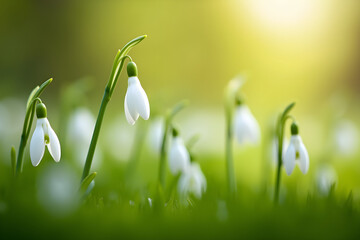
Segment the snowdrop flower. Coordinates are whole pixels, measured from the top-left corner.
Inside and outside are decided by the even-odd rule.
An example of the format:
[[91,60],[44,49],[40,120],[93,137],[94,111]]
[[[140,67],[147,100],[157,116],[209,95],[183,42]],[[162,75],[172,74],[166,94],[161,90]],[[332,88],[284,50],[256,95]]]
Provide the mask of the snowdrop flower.
[[138,73],[136,64],[133,62],[129,62],[127,66],[127,70],[129,78],[128,79],[128,88],[126,94],[124,103],[125,115],[127,120],[129,124],[134,125],[139,116],[140,115],[144,120],[148,120],[150,115],[150,108],[148,98],[137,77]]
[[283,161],[284,165],[287,175],[291,174],[294,168],[296,163],[298,163],[301,170],[303,174],[307,174],[309,167],[309,158],[308,153],[304,145],[300,136],[298,135],[299,131],[298,127],[296,123],[292,123],[291,127],[291,131],[292,137],[291,135],[290,143],[286,151]]
[[357,127],[352,121],[348,120],[343,120],[337,124],[334,131],[334,139],[333,139],[335,147],[338,153],[344,156],[351,156],[355,154],[358,148],[359,142],[358,130]]
[[171,172],[173,175],[177,175],[179,173],[183,173],[189,167],[190,163],[190,156],[184,144],[182,139],[178,136],[178,133],[176,129],[173,129],[173,138],[171,146],[169,153],[169,165]]
[[[270,157],[272,165],[273,163],[276,167],[278,163],[278,139],[275,137],[274,137],[271,142],[271,147],[270,151],[271,157]],[[289,140],[286,138],[284,138],[283,141],[282,155],[282,159],[284,158],[286,151],[289,145]]]
[[51,214],[57,217],[63,217],[68,215],[74,212],[78,206],[79,202],[77,198],[78,194],[78,186],[79,185],[75,184],[78,180],[76,172],[74,172],[72,168],[66,165],[55,166],[54,165],[48,166],[37,176],[37,198],[41,206]]
[[200,199],[202,197],[202,193],[206,192],[207,184],[206,179],[198,163],[192,162],[191,164],[185,171],[181,176],[178,183],[178,191],[180,195],[182,198],[186,197],[190,194],[193,194],[196,198]]
[[[78,164],[83,167],[86,158],[94,127],[95,123],[95,119],[91,112],[86,108],[78,108],[72,112],[69,117],[68,121],[67,136],[66,134],[67,140],[67,147],[72,149],[72,154],[74,159],[76,159]],[[95,160],[94,161],[94,167],[97,168],[101,165],[102,161],[102,151],[101,146],[97,146],[94,156]]]
[[158,117],[154,120],[153,120],[149,128],[149,130],[147,136],[147,143],[148,147],[152,154],[156,155],[160,153],[161,149],[162,141],[164,133],[165,124],[163,119],[159,117]]
[[260,139],[260,129],[258,124],[256,120],[247,106],[238,100],[237,101],[237,105],[235,114],[234,129],[237,139],[240,144],[243,144],[247,142],[252,144],[256,144],[259,143]]
[[60,162],[61,152],[60,144],[56,134],[51,127],[49,122],[47,118],[47,112],[46,107],[42,102],[36,105],[37,124],[30,143],[30,156],[33,166],[37,166],[40,162],[44,154],[46,145],[51,155],[56,162]]
[[329,165],[324,165],[320,167],[319,167],[316,174],[316,181],[320,195],[328,195],[333,185],[336,184],[338,179],[335,169]]

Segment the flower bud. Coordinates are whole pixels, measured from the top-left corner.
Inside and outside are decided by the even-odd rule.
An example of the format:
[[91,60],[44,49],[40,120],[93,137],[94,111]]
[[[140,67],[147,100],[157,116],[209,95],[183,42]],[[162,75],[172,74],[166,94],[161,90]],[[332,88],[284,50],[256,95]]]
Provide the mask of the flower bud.
[[291,126],[291,135],[298,135],[299,131],[298,126],[294,121]]
[[137,67],[135,63],[131,61],[131,63],[130,61],[127,65],[127,69],[128,77],[134,77],[138,75],[138,72]]
[[36,106],[36,112],[37,118],[46,118],[47,116],[47,110],[45,104],[42,103],[38,103]]

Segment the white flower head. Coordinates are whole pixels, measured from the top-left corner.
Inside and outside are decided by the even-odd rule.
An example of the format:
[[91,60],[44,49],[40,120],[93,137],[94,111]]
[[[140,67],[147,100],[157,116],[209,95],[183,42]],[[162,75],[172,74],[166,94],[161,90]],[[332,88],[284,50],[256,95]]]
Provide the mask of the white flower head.
[[46,107],[43,103],[39,103],[36,107],[36,111],[37,119],[36,127],[31,140],[30,145],[30,156],[33,166],[37,166],[40,162],[43,157],[45,150],[46,145],[51,155],[56,162],[60,161],[61,154],[61,150],[59,141],[57,135],[51,127],[49,122],[47,118],[47,112]]
[[325,196],[329,194],[331,190],[332,187],[336,186],[338,179],[337,174],[334,168],[330,165],[322,165],[317,169],[316,176],[316,181],[318,189],[320,194]]
[[174,128],[173,130],[173,138],[170,149],[169,154],[168,161],[169,159],[169,166],[170,170],[173,175],[177,175],[178,173],[182,173],[186,171],[190,164],[190,157],[189,153],[186,148],[183,141],[179,135],[178,137],[178,133]]
[[165,124],[163,119],[159,117],[157,117],[152,121],[148,131],[147,138],[147,142],[149,149],[150,150],[152,154],[158,154],[161,150],[162,140],[164,133]]
[[[75,159],[79,166],[84,167],[86,157],[91,139],[95,123],[95,119],[90,110],[86,108],[78,108],[71,112],[68,120],[66,140],[67,146],[68,148],[72,149],[72,157]],[[95,153],[93,162],[93,166],[97,169],[101,165],[102,159],[102,150],[98,143]]]
[[[278,139],[277,137],[273,137],[272,141],[271,139],[271,145],[268,147],[270,148],[269,153],[270,157],[268,158],[271,160],[271,164],[272,164],[275,166],[279,165],[278,164]],[[284,137],[283,142],[282,154],[281,161],[283,161],[286,151],[289,145],[289,141],[288,139]]]
[[307,174],[309,167],[309,156],[305,146],[302,141],[301,137],[298,134],[299,131],[296,123],[292,123],[291,127],[291,131],[292,137],[291,135],[290,143],[286,151],[283,161],[284,165],[287,175],[291,174],[297,162],[299,165],[300,169],[303,174]]
[[206,179],[198,163],[192,162],[188,168],[186,170],[181,176],[178,183],[178,191],[180,195],[183,199],[187,197],[189,194],[193,194],[196,198],[200,199],[201,198],[203,193],[206,191],[207,185]]
[[255,118],[252,114],[249,108],[244,104],[240,103],[239,105],[238,103],[235,111],[234,128],[235,134],[237,139],[240,144],[248,143],[253,144],[258,144],[260,140],[260,128],[256,119]]
[[345,157],[352,156],[355,154],[358,149],[359,143],[359,139],[358,130],[356,124],[349,120],[342,120],[335,126],[334,133],[334,137],[333,142],[334,140],[335,149],[338,153]]
[[148,120],[150,115],[150,108],[148,98],[144,90],[141,85],[139,80],[137,76],[137,68],[135,62],[129,62],[127,66],[127,70],[129,78],[128,79],[128,88],[125,97],[124,105],[125,113],[126,118],[129,124],[134,125],[140,115],[144,120]]

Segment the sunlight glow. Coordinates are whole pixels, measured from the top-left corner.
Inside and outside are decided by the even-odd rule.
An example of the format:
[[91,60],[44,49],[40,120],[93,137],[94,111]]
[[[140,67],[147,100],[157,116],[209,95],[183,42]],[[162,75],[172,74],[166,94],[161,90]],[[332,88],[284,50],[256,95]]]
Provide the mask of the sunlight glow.
[[314,0],[245,0],[245,5],[249,10],[249,12],[257,18],[259,23],[269,28],[274,30],[279,29],[283,30],[286,29],[295,29],[303,28],[306,26],[310,26],[311,24],[319,13],[318,1]]

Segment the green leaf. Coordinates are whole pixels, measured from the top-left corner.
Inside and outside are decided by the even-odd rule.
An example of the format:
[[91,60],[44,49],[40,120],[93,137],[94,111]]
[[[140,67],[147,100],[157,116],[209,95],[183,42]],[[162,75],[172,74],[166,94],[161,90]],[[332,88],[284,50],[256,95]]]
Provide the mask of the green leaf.
[[27,102],[26,109],[30,108],[29,107],[29,106],[34,98],[34,96],[40,87],[38,86],[36,86],[32,91],[29,96]]
[[110,89],[110,95],[112,95],[112,93],[116,85],[117,80],[120,74],[125,60],[124,56],[128,55],[127,54],[131,49],[133,47],[139,43],[147,37],[147,35],[143,35],[136,38],[127,43],[121,50],[119,50],[115,58],[113,68],[110,76],[110,80],[108,86]]
[[178,103],[170,110],[169,111],[166,118],[167,118],[166,120],[170,123],[172,119],[173,117],[174,119],[174,116],[187,106],[189,105],[189,101],[187,100],[183,100]]
[[290,104],[285,108],[285,109],[282,115],[282,119],[284,119],[295,105],[295,102],[294,102]]
[[200,138],[200,134],[196,134],[194,135],[189,139],[188,139],[186,143],[186,148],[189,150],[187,151],[191,151],[191,150],[194,145]]
[[83,195],[87,190],[90,184],[95,178],[97,174],[98,173],[94,172],[90,174],[82,181],[82,182],[79,189],[80,194]]
[[16,167],[16,151],[14,146],[12,146],[11,149],[11,164],[13,172],[14,176],[15,175]]
[[41,94],[48,85],[52,82],[53,78],[51,78],[49,79],[42,84],[37,92],[36,96],[34,96],[35,98],[40,96]]

